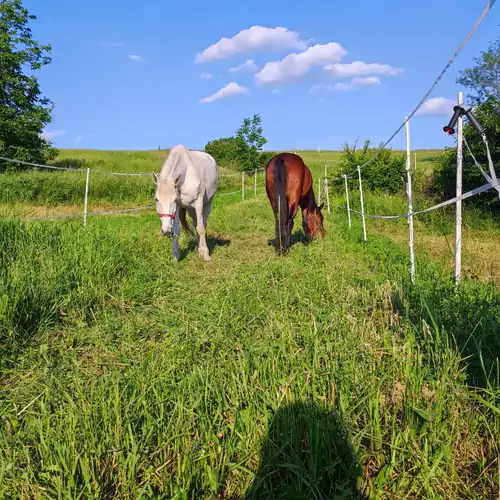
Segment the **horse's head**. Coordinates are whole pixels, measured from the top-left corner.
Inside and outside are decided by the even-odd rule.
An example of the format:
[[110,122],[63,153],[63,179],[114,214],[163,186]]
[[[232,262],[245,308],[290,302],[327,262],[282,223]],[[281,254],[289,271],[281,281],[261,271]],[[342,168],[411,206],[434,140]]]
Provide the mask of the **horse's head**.
[[156,185],[155,202],[156,200],[156,209],[161,221],[161,231],[164,236],[172,236],[173,224],[177,211],[177,203],[180,195],[179,188],[179,176],[175,179],[167,178],[160,178],[157,174],[153,174],[153,178]]
[[325,236],[323,225],[323,216],[321,210],[325,204],[323,202],[320,206],[316,206],[304,209],[303,212],[303,226],[304,232],[307,238],[311,240],[315,239],[318,235],[324,238]]

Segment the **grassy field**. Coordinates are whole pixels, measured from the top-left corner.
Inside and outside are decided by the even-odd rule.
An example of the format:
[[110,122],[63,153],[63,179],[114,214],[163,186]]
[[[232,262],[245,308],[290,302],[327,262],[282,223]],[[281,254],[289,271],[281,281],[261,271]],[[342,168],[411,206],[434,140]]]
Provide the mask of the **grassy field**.
[[[448,256],[435,250],[449,238],[454,224],[447,213],[429,215],[417,223],[417,284],[409,285],[405,222],[368,221],[369,242],[363,243],[357,217],[350,231],[343,209],[325,215],[326,239],[307,246],[298,241],[287,258],[277,258],[268,242],[273,236],[273,216],[261,191],[242,202],[239,195],[217,198],[208,223],[212,261],[202,262],[193,250],[194,241],[181,237],[181,262],[171,263],[171,242],[160,237],[156,214],[89,219],[86,232],[78,220],[25,223],[0,218],[0,498],[260,498],[498,498],[500,490],[500,295],[495,278],[487,278],[487,261],[493,262],[499,238],[498,225],[466,210],[464,242],[482,242],[488,248],[464,254],[464,263],[479,269],[481,279],[467,278],[457,292],[453,284]],[[66,157],[101,163],[103,169],[150,171],[162,164],[161,153],[112,153],[121,159],[113,163],[108,152],[70,152]],[[124,184],[110,184],[93,203],[115,205],[151,203],[147,187],[137,195],[132,187],[122,199],[114,197]],[[77,208],[78,197],[47,202],[45,191],[24,200],[22,205],[28,210]],[[367,195],[367,211],[404,211],[404,199]],[[315,175],[322,169],[322,161],[309,154]],[[332,206],[342,205],[343,198],[332,193]],[[22,173],[2,180],[15,184]]]

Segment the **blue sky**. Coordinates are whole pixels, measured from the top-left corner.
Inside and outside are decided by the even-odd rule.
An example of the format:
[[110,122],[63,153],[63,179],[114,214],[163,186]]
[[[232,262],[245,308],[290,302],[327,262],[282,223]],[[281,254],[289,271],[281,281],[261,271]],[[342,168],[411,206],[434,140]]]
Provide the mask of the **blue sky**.
[[[55,102],[54,119],[46,131],[58,148],[151,149],[182,143],[196,150],[212,139],[233,134],[245,116],[260,113],[269,149],[280,150],[303,148],[339,149],[345,141],[368,138],[377,143],[388,138],[423,95],[471,27],[484,6],[485,0],[420,0],[414,3],[395,0],[346,2],[310,0],[306,2],[284,0],[241,2],[223,1],[89,0],[82,2],[63,0],[25,0],[26,7],[39,18],[31,25],[37,39],[53,45],[53,62],[39,73],[42,91]],[[448,118],[445,114],[459,89],[455,82],[460,69],[470,67],[474,59],[498,34],[498,5],[484,22],[430,98],[442,98],[427,105],[427,114],[412,120],[412,147],[431,148],[454,144],[441,130]],[[395,149],[404,147],[403,133],[392,142]],[[229,71],[245,63],[239,71]],[[218,44],[222,37],[231,39]]]

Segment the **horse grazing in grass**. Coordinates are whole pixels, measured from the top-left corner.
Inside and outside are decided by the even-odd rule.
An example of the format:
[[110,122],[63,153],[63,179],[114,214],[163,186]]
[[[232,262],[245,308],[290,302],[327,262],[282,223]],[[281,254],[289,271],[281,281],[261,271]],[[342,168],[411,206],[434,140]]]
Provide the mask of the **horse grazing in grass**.
[[312,175],[310,170],[299,155],[288,153],[283,153],[273,157],[266,166],[266,192],[275,215],[276,227],[276,238],[275,245],[278,253],[286,253],[291,246],[291,240],[294,218],[297,214],[299,205],[302,211],[302,225],[306,238],[310,241],[319,236],[324,239],[323,217],[321,210],[324,204],[318,206],[314,197]]
[[156,187],[156,208],[161,221],[161,231],[164,236],[173,236],[174,222],[177,217],[186,232],[192,233],[186,219],[186,210],[188,211],[198,232],[198,254],[206,260],[210,260],[209,252],[206,242],[206,233],[207,219],[211,211],[212,202],[218,186],[218,172],[217,165],[213,157],[205,152],[191,151],[182,145],[178,145],[172,148],[159,174],[153,174]]

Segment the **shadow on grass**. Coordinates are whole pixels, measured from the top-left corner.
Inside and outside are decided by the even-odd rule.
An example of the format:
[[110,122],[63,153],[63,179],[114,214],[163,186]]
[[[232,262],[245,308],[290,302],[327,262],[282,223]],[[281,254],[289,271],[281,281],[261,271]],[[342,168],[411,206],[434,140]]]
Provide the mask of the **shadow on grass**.
[[[309,242],[302,231],[298,230],[291,234],[293,235],[292,236],[291,240],[292,246],[293,246],[300,243],[306,244],[310,243]],[[271,246],[275,247],[276,245],[276,240],[275,238],[273,239],[269,239],[268,241],[268,245]]]
[[[220,235],[214,237],[207,234],[206,240],[210,255],[211,255],[215,252],[217,247],[226,247],[230,245],[231,241],[226,239],[221,238]],[[179,262],[186,258],[189,254],[193,252],[197,252],[198,244],[198,237],[190,239],[186,246],[179,250]]]
[[280,408],[273,418],[260,454],[260,464],[253,483],[244,496],[244,500],[287,499],[295,499],[365,498],[357,489],[357,483],[362,473],[362,469],[348,440],[347,431],[334,411],[314,404],[297,403]]

